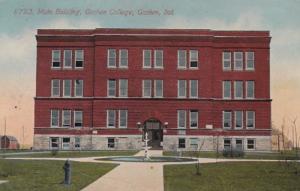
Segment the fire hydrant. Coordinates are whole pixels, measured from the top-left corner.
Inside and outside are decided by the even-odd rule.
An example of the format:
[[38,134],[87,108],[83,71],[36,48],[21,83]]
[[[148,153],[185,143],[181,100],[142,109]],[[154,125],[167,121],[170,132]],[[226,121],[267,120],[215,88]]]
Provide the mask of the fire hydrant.
[[66,160],[66,161],[63,167],[65,175],[64,178],[64,184],[66,185],[70,185],[71,183],[71,165],[69,160]]

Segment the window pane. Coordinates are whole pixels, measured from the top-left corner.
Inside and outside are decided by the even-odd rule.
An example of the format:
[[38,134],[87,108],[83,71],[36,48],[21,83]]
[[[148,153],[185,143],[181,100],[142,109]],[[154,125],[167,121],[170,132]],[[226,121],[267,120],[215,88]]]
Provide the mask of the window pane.
[[51,96],[55,97],[59,97],[60,95],[60,80],[54,79],[54,81],[53,79],[51,83],[52,85],[52,89]]
[[72,66],[72,51],[70,50],[64,50],[64,67],[67,68],[71,68]]
[[128,95],[128,80],[126,79],[120,79],[119,82],[119,96],[122,97],[127,97]]
[[181,148],[185,148],[185,139],[183,138],[179,138],[178,143],[179,143],[178,147]]
[[155,50],[155,68],[162,68],[163,66],[163,50]]
[[234,69],[237,70],[243,70],[243,52],[234,52]]
[[83,50],[76,50],[75,53],[75,67],[80,68],[84,67],[83,66],[84,58],[84,54]]
[[190,113],[190,127],[193,128],[198,128],[198,111],[196,110],[191,110]]
[[75,137],[75,148],[80,148],[80,137]]
[[253,139],[247,139],[247,149],[255,149],[255,140]]
[[83,117],[83,112],[81,111],[75,111],[74,114],[74,126],[77,127],[82,127],[83,123],[82,125]]
[[178,50],[178,68],[186,68],[186,50]]
[[55,137],[56,138],[52,137],[50,139],[51,148],[54,149],[52,148],[57,149],[59,148],[59,138]]
[[246,124],[247,128],[254,128],[255,126],[255,112],[253,111],[247,111],[246,114],[247,120]]
[[143,67],[146,68],[151,68],[151,50],[143,50]]
[[226,70],[231,70],[231,52],[223,52],[223,69]]
[[254,98],[254,81],[248,81],[246,82],[247,88],[247,98]]
[[229,111],[224,111],[223,114],[223,128],[231,128],[231,123],[232,125],[231,118],[231,112]]
[[178,128],[186,128],[186,111],[184,110],[178,110]]
[[112,79],[113,80],[108,80],[108,97],[115,97],[116,95],[116,80]]
[[115,138],[108,138],[108,148],[114,148],[115,146]]
[[79,96],[79,97],[83,96],[83,80],[75,80],[75,96]]
[[241,111],[235,111],[235,128],[240,129],[243,127],[243,112]]
[[71,125],[71,111],[69,110],[63,110],[62,114],[63,116],[63,126],[66,127],[70,127]]
[[120,59],[119,57],[120,64],[119,62],[120,67],[127,68],[128,66],[128,50],[126,49],[121,49],[119,53],[119,54]]
[[108,65],[109,69],[111,67],[115,68],[113,67],[116,67],[116,50],[114,49],[108,49]]
[[151,97],[151,80],[143,80],[143,97]]
[[230,150],[231,148],[231,139],[224,139],[224,150]]
[[243,151],[243,140],[241,139],[236,139],[236,149],[241,151],[242,149]]
[[154,81],[155,85],[155,97],[163,97],[163,81],[161,80],[156,80]]
[[61,54],[60,50],[52,50],[52,67],[60,67],[60,54]]
[[193,68],[197,68],[198,66],[198,50],[190,50],[190,67]]
[[71,95],[71,80],[65,80],[63,81],[64,89],[64,96],[66,97],[70,97]]
[[120,116],[119,122],[120,120],[120,125],[119,123],[120,128],[126,128],[127,126],[127,110],[120,110],[119,113],[120,111],[119,116],[120,114],[119,118]]
[[246,69],[249,70],[254,70],[254,52],[246,52]]
[[231,97],[231,81],[223,81],[223,98],[226,99],[230,99]]
[[190,97],[193,98],[197,98],[198,96],[198,80],[190,80]]
[[243,97],[243,81],[235,81],[235,98],[237,98],[242,99]]
[[58,127],[59,125],[59,110],[51,110],[51,127]]
[[114,128],[115,126],[115,120],[116,122],[115,114],[115,110],[108,110],[107,113],[107,126],[110,127]]
[[186,80],[178,80],[178,97],[186,97]]

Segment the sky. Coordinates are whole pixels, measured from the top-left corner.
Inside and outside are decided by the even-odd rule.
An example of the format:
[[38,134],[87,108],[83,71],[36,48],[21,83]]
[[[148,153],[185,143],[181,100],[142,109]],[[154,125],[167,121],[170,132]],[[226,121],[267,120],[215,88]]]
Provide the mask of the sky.
[[[36,48],[35,34],[38,28],[72,28],[76,29],[85,28],[89,29],[105,27],[120,28],[186,28],[228,30],[269,30],[272,36],[271,45],[271,85],[272,111],[272,121],[275,127],[280,128],[284,118],[286,135],[291,135],[291,130],[288,130],[291,125],[291,121],[298,117],[297,126],[300,133],[300,51],[300,0],[254,0],[250,1],[230,0],[223,1],[219,0],[174,0],[170,1],[162,0],[66,0],[62,1],[56,0],[0,0],[0,67],[0,134],[4,134],[6,121],[6,133],[16,136],[21,144],[31,145],[33,133],[35,84]],[[148,11],[156,14],[152,15],[138,14]]]

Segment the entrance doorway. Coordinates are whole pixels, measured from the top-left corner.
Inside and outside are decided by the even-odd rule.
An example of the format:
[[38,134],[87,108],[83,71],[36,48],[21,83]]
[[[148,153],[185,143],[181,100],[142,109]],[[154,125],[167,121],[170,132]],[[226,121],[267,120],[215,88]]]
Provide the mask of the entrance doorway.
[[148,130],[149,147],[150,145],[152,148],[153,149],[160,149],[162,148],[163,134],[162,126],[160,122],[161,121],[159,121],[155,119],[150,119],[146,121],[145,124]]

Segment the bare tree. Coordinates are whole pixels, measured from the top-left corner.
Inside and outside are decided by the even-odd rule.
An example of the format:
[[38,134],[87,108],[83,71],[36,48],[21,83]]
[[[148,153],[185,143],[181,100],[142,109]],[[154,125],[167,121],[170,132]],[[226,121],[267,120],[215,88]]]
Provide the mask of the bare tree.
[[282,123],[281,127],[282,139],[282,143],[283,151],[285,151],[285,133],[284,135],[285,127],[285,119],[284,117]]
[[200,168],[200,161],[199,163],[200,151],[201,151],[203,146],[205,142],[205,137],[202,142],[199,146],[197,150],[196,149],[197,162],[195,167],[196,169],[196,175],[201,175]]

